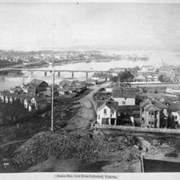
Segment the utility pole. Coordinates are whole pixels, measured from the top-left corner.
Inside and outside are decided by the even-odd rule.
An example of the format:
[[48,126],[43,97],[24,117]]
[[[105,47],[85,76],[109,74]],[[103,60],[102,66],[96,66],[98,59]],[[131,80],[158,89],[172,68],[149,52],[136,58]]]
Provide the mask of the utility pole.
[[51,104],[51,132],[55,131],[54,130],[54,82],[55,78],[54,73],[54,23],[53,26],[53,50],[52,65],[52,96],[51,94],[52,98],[51,101],[52,99]]
[[[53,133],[54,127],[54,61],[52,64],[52,93],[51,97],[52,95],[51,108],[51,130]],[[54,60],[54,57],[53,58]]]

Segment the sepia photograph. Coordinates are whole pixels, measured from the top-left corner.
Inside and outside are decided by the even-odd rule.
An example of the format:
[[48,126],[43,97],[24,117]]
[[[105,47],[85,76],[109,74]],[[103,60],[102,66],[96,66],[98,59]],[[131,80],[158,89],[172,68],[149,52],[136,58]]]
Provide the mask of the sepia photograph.
[[29,174],[33,175],[49,173],[55,178],[66,179],[120,179],[122,174],[147,174],[168,173],[172,174],[180,172],[180,1],[159,3],[153,1],[127,2],[123,1],[115,2],[75,2],[42,1],[16,1],[0,2],[0,175],[20,174],[24,177]]

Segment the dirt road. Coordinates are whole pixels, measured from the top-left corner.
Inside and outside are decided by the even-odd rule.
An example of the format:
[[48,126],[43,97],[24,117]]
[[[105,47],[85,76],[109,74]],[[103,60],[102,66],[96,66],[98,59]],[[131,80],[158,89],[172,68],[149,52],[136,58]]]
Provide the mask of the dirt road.
[[95,104],[93,100],[93,95],[98,92],[101,88],[104,88],[110,85],[111,83],[112,82],[107,82],[100,85],[96,85],[90,88],[93,90],[87,95],[81,99],[79,101],[81,105],[81,107],[76,115],[70,120],[68,124],[65,128],[65,130],[70,131],[84,131],[88,130],[91,126],[91,122],[93,122],[96,117],[95,107]]

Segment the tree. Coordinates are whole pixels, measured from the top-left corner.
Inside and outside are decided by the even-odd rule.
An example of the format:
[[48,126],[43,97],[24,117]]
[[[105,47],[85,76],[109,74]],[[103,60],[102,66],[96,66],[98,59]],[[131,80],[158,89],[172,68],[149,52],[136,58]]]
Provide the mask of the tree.
[[118,76],[113,76],[111,79],[112,82],[118,82]]
[[1,110],[2,116],[3,125],[7,125],[14,124],[14,122],[17,126],[18,129],[19,126],[19,124],[22,120],[23,122],[24,117],[25,117],[29,114],[31,113],[26,111],[28,110],[24,109],[24,108],[21,104],[17,103],[12,103],[14,104],[3,104],[3,106]]
[[165,75],[160,75],[158,78],[159,81],[162,82],[171,82],[171,80]]
[[119,80],[122,82],[129,82],[133,81],[134,76],[133,73],[132,75],[130,71],[126,70],[124,72],[120,72],[118,75]]
[[134,76],[133,73],[132,75],[130,71],[126,70],[124,71],[119,73],[118,76],[113,76],[111,79],[111,81],[116,82],[129,82],[133,81]]

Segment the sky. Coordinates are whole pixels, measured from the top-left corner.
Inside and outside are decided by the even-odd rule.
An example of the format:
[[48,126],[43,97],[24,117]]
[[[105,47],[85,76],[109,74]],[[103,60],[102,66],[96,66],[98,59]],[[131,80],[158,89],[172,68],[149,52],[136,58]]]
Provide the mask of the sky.
[[118,50],[122,49],[145,50],[165,50],[176,51],[180,50],[180,4],[146,4],[140,3],[136,4],[132,3],[124,4],[126,3],[72,3],[30,3],[26,4],[18,3],[0,3],[0,49],[27,50],[31,50],[54,49],[76,49],[80,48],[91,49],[99,49]]

